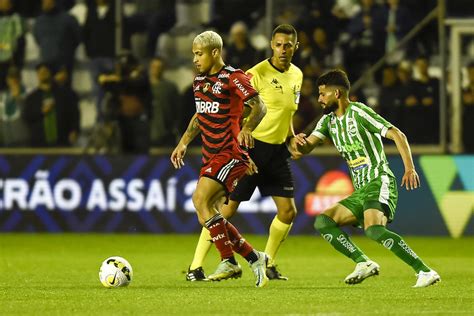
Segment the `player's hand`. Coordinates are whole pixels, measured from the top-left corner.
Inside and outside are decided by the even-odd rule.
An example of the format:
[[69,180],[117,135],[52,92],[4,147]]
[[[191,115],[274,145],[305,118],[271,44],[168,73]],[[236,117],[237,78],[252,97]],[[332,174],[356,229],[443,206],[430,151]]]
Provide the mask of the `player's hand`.
[[291,141],[295,149],[297,149],[296,145],[297,146],[302,146],[306,145],[307,141],[306,140],[306,136],[308,136],[304,133],[300,133],[296,135],[291,139]]
[[249,158],[248,167],[247,171],[246,172],[247,175],[252,175],[258,173],[258,168],[257,166],[251,158]]
[[401,186],[405,186],[407,191],[408,190],[413,190],[419,187],[420,187],[420,181],[419,176],[416,171],[415,169],[410,169],[406,171],[405,172],[402,178]]
[[254,146],[254,140],[252,135],[250,129],[246,128],[242,128],[237,138],[240,145],[241,146],[249,148],[253,148]]
[[187,147],[186,145],[179,143],[173,151],[170,159],[175,169],[179,169],[184,166],[184,161],[183,159],[185,155]]
[[299,152],[297,147],[295,138],[294,136],[286,140],[286,146],[289,153],[290,153],[291,159],[295,160],[300,158],[304,155],[303,154]]

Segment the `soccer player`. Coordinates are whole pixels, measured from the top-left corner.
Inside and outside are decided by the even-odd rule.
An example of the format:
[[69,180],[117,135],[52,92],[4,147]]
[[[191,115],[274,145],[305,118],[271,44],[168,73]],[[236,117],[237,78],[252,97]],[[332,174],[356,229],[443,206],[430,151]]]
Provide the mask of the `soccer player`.
[[[174,167],[178,169],[184,165],[184,158],[188,144],[201,132],[202,142],[202,165],[196,189],[192,197],[199,221],[209,231],[213,242],[220,253],[222,260],[217,269],[215,281],[219,279],[219,275],[230,270],[242,271],[234,256],[234,252],[243,256],[249,263],[255,275],[257,288],[265,286],[268,282],[265,271],[268,257],[264,252],[257,251],[239,234],[238,230],[219,213],[222,205],[239,180],[247,171],[253,172],[255,167],[242,147],[252,148],[254,143],[251,133],[263,118],[266,112],[265,105],[250,84],[248,77],[241,71],[225,65],[222,58],[222,38],[214,31],[207,31],[195,36],[192,47],[193,61],[199,74],[195,77],[193,85],[196,112],[171,155],[171,161]],[[240,128],[239,124],[243,113],[244,103],[251,108],[247,122]]]
[[413,268],[417,274],[417,280],[414,287],[425,287],[440,281],[440,276],[423,262],[399,235],[387,229],[386,225],[393,220],[398,196],[396,180],[388,165],[383,149],[382,137],[393,140],[402,158],[405,170],[401,183],[408,190],[416,189],[421,184],[413,162],[410,148],[406,136],[399,129],[388,122],[364,104],[350,101],[348,97],[350,86],[346,73],[340,70],[332,70],[319,77],[317,81],[319,92],[318,100],[323,108],[324,114],[309,137],[301,133],[290,140],[290,149],[297,155],[308,153],[326,138],[330,138],[348,165],[355,190],[352,195],[326,210],[315,219],[315,227],[328,242],[338,251],[353,260],[356,264],[355,270],[344,279],[346,284],[358,284],[368,277],[379,274],[379,265],[370,259],[352,242],[350,237],[339,227],[356,224],[364,228],[366,236],[387,248],[407,264]]
[[[225,218],[229,218],[236,212],[240,202],[249,200],[257,186],[263,196],[272,196],[277,209],[277,213],[270,226],[268,239],[265,250],[271,259],[268,264],[266,272],[269,279],[287,280],[288,278],[281,275],[274,264],[274,260],[281,244],[287,237],[296,214],[296,208],[294,200],[294,188],[291,171],[288,161],[290,155],[286,147],[285,142],[288,136],[293,134],[292,119],[298,105],[303,76],[301,70],[291,63],[294,54],[298,47],[297,34],[293,26],[287,24],[283,24],[276,27],[272,33],[271,46],[273,53],[272,57],[257,64],[246,73],[251,77],[252,86],[256,89],[267,107],[267,113],[261,122],[252,133],[255,143],[255,147],[249,150],[250,157],[258,167],[258,173],[246,176],[238,182],[237,186],[231,195],[229,203],[224,206],[221,213]],[[202,269],[202,264],[211,246],[209,233],[203,228],[195,253],[194,257],[187,274],[187,280],[193,281],[206,279]],[[227,275],[219,274],[221,279],[241,276],[241,270],[230,270]],[[216,275],[212,274],[208,278],[215,279]]]

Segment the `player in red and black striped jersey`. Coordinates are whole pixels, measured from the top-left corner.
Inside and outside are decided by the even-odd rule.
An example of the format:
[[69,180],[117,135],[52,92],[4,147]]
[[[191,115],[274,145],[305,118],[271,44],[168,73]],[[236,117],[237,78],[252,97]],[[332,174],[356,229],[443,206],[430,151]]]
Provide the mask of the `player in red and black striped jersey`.
[[[196,112],[171,156],[171,160],[175,168],[181,168],[184,164],[183,160],[188,144],[201,132],[203,161],[197,186],[192,198],[200,223],[209,230],[212,240],[220,253],[222,260],[215,273],[209,275],[208,279],[218,281],[222,279],[241,277],[242,271],[240,266],[236,261],[232,253],[237,252],[248,261],[255,275],[257,287],[265,286],[268,281],[265,271],[268,258],[265,253],[256,251],[240,234],[237,229],[220,214],[219,210],[240,179],[247,173],[256,172],[255,167],[242,147],[252,148],[254,144],[251,133],[266,114],[266,108],[255,90],[251,87],[248,77],[241,71],[225,65],[222,58],[222,38],[214,31],[207,31],[195,36],[192,49],[194,57],[193,61],[199,73],[193,83]],[[244,107],[244,103],[251,108],[245,124],[240,129],[240,123]],[[187,278],[194,280],[205,280],[204,272],[200,277],[188,270]]]
[[244,103],[252,98],[257,96],[257,93],[251,85],[247,76],[239,69],[235,69],[230,66],[223,66],[216,74],[200,75],[195,77],[193,85],[197,117],[200,127],[203,146],[202,145],[203,162],[205,163],[217,153],[228,149],[236,153],[244,153],[237,140],[240,129],[239,124],[243,113]]

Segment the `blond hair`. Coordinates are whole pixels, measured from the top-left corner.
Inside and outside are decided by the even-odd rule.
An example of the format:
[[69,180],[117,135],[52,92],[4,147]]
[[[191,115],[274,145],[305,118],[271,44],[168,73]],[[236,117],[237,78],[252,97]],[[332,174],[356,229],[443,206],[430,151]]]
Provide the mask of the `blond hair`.
[[199,34],[195,37],[193,41],[193,45],[195,44],[199,44],[203,46],[203,47],[207,47],[211,49],[212,50],[216,48],[220,50],[221,51],[223,47],[223,41],[220,35],[213,31],[206,31]]

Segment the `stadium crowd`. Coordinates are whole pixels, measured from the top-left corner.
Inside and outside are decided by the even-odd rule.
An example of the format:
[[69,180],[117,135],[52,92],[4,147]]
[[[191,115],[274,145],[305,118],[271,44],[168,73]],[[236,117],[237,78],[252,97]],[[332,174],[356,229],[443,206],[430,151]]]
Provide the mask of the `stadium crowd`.
[[[163,0],[157,1],[125,0],[122,37],[116,38],[115,0],[0,0],[0,147],[49,147],[88,146],[91,138],[105,138],[121,151],[128,153],[146,153],[153,147],[173,147],[195,111],[191,82],[194,75],[191,52],[191,39],[204,29],[214,29],[224,37],[225,59],[232,66],[246,70],[268,55],[268,42],[265,35],[265,1],[225,0]],[[352,83],[386,53],[392,50],[403,37],[437,5],[435,0],[416,1],[400,0],[296,0],[292,1],[274,0],[274,25],[285,23],[294,24],[298,32],[299,47],[293,61],[304,73],[300,104],[294,120],[296,133],[302,131],[323,111],[317,102],[315,79],[330,68],[345,68]],[[432,22],[407,45],[390,56],[383,68],[350,97],[368,104],[390,121],[404,130],[413,144],[437,144],[439,140],[439,79],[441,70],[436,65],[439,57],[436,20]],[[474,120],[474,40],[469,37],[464,46],[466,73],[462,94],[464,127]],[[468,128],[464,128],[464,152],[474,152],[474,144]],[[420,116],[424,122],[423,128],[418,128]]]

